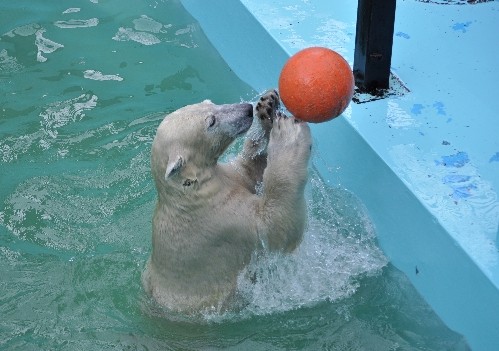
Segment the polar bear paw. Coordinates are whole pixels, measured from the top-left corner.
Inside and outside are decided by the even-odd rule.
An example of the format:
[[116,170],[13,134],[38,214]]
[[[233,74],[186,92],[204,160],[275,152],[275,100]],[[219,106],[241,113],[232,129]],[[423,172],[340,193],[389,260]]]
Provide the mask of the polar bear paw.
[[265,129],[268,130],[272,127],[272,123],[278,114],[278,110],[280,105],[280,101],[278,93],[275,89],[266,92],[259,100],[256,106],[256,113]]
[[299,160],[309,160],[312,144],[312,140],[309,125],[293,117],[287,117],[284,113],[277,112],[273,124],[268,148],[270,153],[273,152],[280,154],[280,158],[285,155],[290,156]]

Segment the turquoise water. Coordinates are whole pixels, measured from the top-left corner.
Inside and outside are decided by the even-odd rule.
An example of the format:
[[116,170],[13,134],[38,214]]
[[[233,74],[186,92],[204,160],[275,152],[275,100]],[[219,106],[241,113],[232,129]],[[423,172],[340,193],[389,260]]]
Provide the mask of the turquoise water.
[[[239,286],[250,302],[241,312],[222,315],[208,312],[197,318],[167,314],[145,296],[139,278],[151,248],[150,223],[156,195],[150,175],[149,150],[157,126],[165,113],[207,98],[219,103],[255,100],[259,94],[237,78],[205,38],[198,24],[174,1],[71,0],[67,1],[2,1],[0,21],[0,350],[15,350],[313,350],[466,350],[464,338],[448,329],[414,290],[406,278],[388,263],[376,245],[375,232],[361,204],[348,191],[326,185],[312,167],[307,193],[311,220],[301,247],[292,256],[269,255],[253,265],[258,274],[257,284],[247,285],[242,278]],[[237,142],[224,158],[230,159],[241,145]]]

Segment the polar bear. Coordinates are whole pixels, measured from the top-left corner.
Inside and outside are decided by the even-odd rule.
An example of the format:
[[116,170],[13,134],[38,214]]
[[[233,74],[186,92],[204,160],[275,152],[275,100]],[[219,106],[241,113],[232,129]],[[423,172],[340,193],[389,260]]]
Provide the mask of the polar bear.
[[[306,223],[306,207],[304,192],[312,143],[309,125],[279,112],[279,95],[274,89],[262,96],[254,109],[251,104],[216,105],[209,101],[184,107],[166,116],[159,126],[152,145],[151,166],[158,197],[153,217],[152,252],[142,276],[143,287],[159,304],[170,310],[186,313],[197,313],[207,310],[224,311],[235,306],[237,298],[237,277],[257,250],[278,250],[289,253],[296,248],[302,237]],[[235,139],[249,130],[242,151],[234,161],[223,164],[217,160]]]

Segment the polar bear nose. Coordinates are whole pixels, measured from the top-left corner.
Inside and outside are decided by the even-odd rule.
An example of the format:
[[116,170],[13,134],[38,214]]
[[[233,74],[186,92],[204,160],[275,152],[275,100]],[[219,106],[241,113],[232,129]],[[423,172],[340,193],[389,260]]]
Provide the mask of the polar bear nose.
[[241,105],[243,109],[249,117],[253,117],[253,105],[251,104],[243,103],[245,104],[241,104]]

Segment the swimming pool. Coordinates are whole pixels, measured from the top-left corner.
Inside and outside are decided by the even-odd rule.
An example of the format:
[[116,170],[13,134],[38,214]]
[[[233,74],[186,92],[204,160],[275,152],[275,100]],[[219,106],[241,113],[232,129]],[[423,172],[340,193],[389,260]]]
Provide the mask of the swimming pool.
[[[250,80],[269,80],[261,71],[279,65],[279,57],[269,56],[265,66],[255,64],[255,77],[242,81],[208,41],[200,25],[175,1],[130,2],[124,7],[122,1],[74,0],[71,4],[19,1],[4,5],[0,16],[0,277],[0,349],[108,350],[115,349],[304,349],[467,349],[464,337],[450,330],[421,298],[405,275],[388,262],[378,247],[376,235],[369,214],[356,196],[339,184],[343,173],[319,150],[315,155],[307,194],[311,216],[307,234],[299,251],[291,257],[269,256],[262,268],[262,282],[245,290],[252,302],[240,313],[220,315],[208,313],[199,319],[168,315],[156,308],[143,292],[139,280],[150,249],[150,222],[156,196],[150,175],[149,150],[155,130],[165,113],[206,98],[218,103],[257,100],[261,87]],[[236,143],[225,157],[230,158],[240,145]],[[247,59],[254,60],[255,53],[248,52]]]

